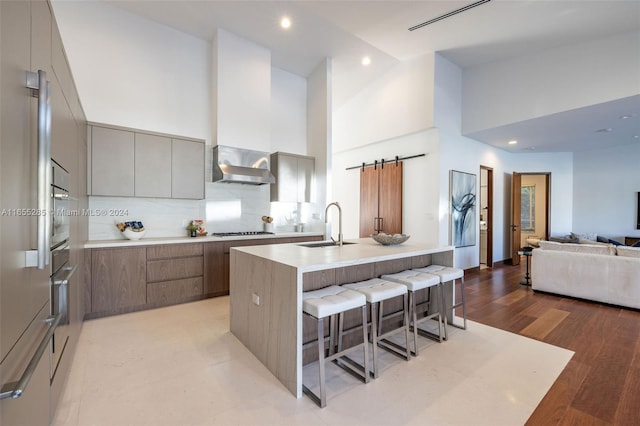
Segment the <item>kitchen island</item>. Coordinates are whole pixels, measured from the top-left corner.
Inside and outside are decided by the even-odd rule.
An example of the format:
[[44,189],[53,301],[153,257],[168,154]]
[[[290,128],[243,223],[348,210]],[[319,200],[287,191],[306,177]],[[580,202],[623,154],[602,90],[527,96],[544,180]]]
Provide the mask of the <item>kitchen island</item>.
[[[410,242],[394,246],[383,246],[368,238],[361,238],[343,246],[317,247],[306,247],[302,244],[288,244],[253,246],[232,248],[230,254],[230,331],[298,398],[302,396],[302,370],[304,358],[303,344],[306,340],[303,333],[302,292],[333,285],[338,285],[364,280],[399,271],[436,264],[454,266],[454,248],[450,246],[432,246]],[[448,286],[446,303],[451,306],[453,293]]]

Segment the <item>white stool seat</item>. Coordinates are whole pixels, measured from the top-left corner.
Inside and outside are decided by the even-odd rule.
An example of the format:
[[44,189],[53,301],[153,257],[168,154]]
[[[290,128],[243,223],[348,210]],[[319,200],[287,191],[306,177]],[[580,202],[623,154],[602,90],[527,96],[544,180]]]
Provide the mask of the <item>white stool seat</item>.
[[440,277],[432,274],[411,270],[407,270],[392,274],[382,275],[381,279],[387,280],[403,284],[407,287],[409,291],[416,291],[437,285],[440,283]]
[[451,281],[457,279],[463,278],[464,274],[463,270],[459,268],[447,267],[439,265],[432,265],[422,268],[414,268],[415,271],[433,274],[441,277],[442,282],[446,282]]
[[317,318],[322,318],[352,309],[366,305],[366,297],[361,293],[338,286],[334,285],[317,290],[303,293],[303,311]]
[[379,278],[375,278],[364,281],[343,285],[341,286],[352,290],[356,290],[361,293],[366,297],[366,302],[375,303],[408,293],[405,285],[387,281]]

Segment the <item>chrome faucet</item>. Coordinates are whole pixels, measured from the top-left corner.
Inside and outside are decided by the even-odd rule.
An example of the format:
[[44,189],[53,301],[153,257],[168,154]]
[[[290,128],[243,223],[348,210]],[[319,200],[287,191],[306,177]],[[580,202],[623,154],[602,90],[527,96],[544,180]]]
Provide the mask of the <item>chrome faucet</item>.
[[329,223],[328,222],[328,212],[329,208],[333,205],[337,207],[339,212],[339,226],[338,241],[334,240],[332,236],[330,234],[329,236],[333,242],[339,244],[337,245],[341,246],[343,245],[342,222],[342,211],[340,206],[338,202],[333,202],[329,204],[328,204],[325,210],[325,224]]

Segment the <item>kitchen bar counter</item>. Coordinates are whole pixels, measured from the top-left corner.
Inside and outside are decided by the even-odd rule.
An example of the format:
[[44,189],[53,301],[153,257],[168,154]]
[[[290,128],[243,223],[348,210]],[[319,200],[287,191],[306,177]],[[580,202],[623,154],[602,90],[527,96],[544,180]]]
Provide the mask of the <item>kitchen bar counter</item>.
[[91,240],[84,243],[84,248],[100,248],[123,247],[131,247],[153,245],[175,244],[194,243],[217,242],[227,242],[239,240],[270,239],[268,238],[283,238],[306,237],[323,236],[324,232],[286,232],[282,233],[234,236],[218,237],[209,235],[201,237],[171,237],[149,238],[143,238],[139,240],[129,240],[124,238],[115,240]]
[[[356,243],[342,246],[322,247],[303,247],[296,243],[232,248],[230,254],[230,300],[231,308],[230,323],[231,331],[298,399],[302,394],[302,363],[307,361],[303,348],[304,336],[303,331],[302,292],[327,286],[359,281],[412,268],[436,264],[454,266],[454,248],[450,246],[432,246],[416,243],[406,243],[394,246],[383,246],[368,238],[349,241]],[[450,306],[453,300],[453,293],[449,286],[446,303]]]

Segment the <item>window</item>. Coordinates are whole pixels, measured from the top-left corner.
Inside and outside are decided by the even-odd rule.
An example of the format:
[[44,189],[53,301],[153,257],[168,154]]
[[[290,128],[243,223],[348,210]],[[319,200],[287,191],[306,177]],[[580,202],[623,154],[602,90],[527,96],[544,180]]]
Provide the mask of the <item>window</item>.
[[521,231],[534,232],[535,230],[535,185],[523,185],[521,188]]

